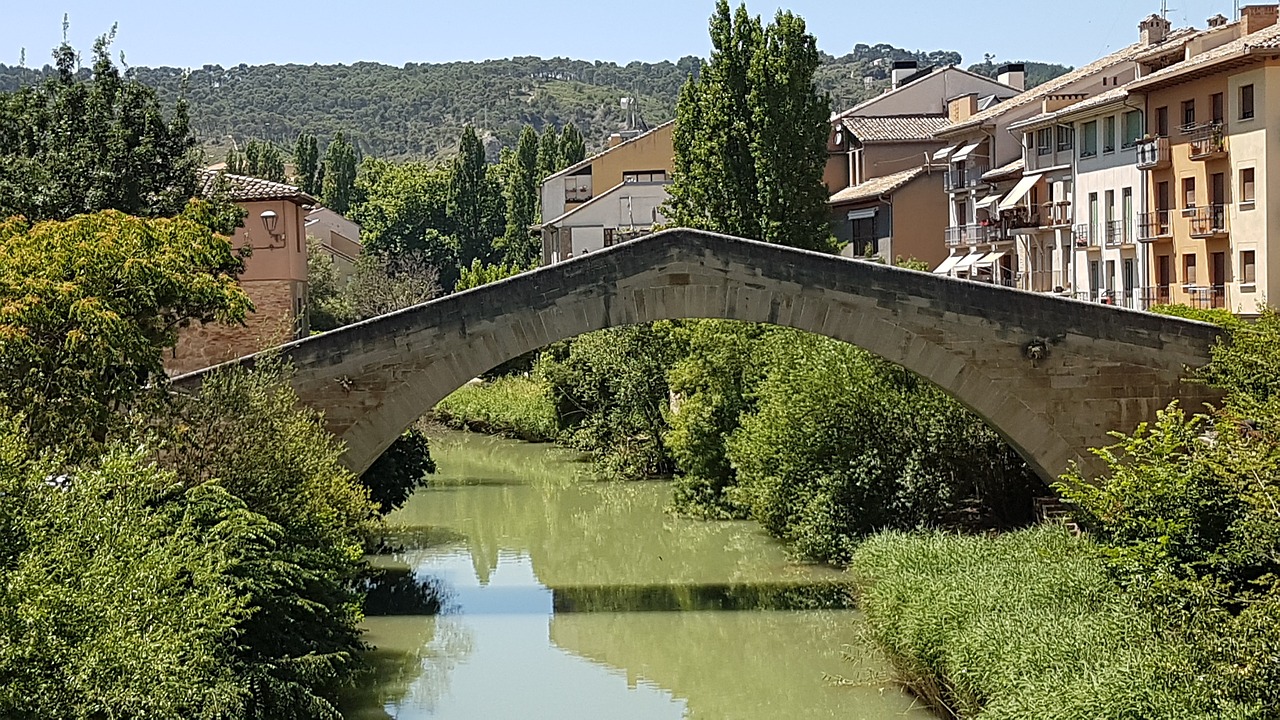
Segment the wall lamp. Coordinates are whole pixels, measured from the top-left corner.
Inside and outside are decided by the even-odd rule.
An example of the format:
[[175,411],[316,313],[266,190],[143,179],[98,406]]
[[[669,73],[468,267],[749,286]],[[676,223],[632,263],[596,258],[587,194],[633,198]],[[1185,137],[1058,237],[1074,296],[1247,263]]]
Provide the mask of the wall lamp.
[[272,210],[266,210],[261,213],[260,217],[266,230],[270,236],[275,237],[279,219],[277,213]]

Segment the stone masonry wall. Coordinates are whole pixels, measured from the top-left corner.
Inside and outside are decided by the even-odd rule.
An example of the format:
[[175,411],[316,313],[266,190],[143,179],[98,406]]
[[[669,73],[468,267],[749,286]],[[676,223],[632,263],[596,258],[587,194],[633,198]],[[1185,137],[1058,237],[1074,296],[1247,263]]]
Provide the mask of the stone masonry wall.
[[266,280],[262,281],[242,281],[241,285],[255,305],[255,311],[248,316],[244,325],[232,325],[214,322],[205,324],[194,323],[180,332],[178,343],[166,359],[165,368],[172,377],[209,367],[278,346],[294,339],[297,300],[305,291],[303,283],[287,280]]

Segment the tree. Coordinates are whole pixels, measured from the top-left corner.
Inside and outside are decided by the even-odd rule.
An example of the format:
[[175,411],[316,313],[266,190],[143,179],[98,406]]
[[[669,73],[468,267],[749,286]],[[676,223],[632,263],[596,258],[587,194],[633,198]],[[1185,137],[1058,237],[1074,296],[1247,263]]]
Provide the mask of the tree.
[[585,159],[586,153],[585,141],[581,133],[574,123],[570,122],[563,128],[559,142],[559,161],[561,168],[568,167],[578,163]]
[[314,195],[319,193],[318,180],[318,174],[320,161],[319,156],[318,143],[315,135],[310,133],[300,133],[294,146],[293,157],[296,175],[295,182],[304,193]]
[[233,148],[226,156],[227,172],[283,183],[287,180],[284,157],[280,150],[268,142],[255,140],[251,140],[246,143],[244,151],[240,152]]
[[501,214],[496,211],[500,203],[499,189],[489,176],[484,148],[472,126],[466,126],[461,135],[459,153],[453,161],[449,197],[449,213],[458,247],[458,265],[467,267],[476,257],[486,262],[491,255],[493,239],[501,232],[495,225],[495,219]]
[[77,214],[113,209],[141,217],[176,216],[197,190],[198,145],[190,131],[186,102],[179,100],[166,118],[154,90],[137,81],[123,79],[109,56],[115,30],[95,41],[91,73],[77,73],[78,53],[65,42],[54,51],[55,72],[40,83],[0,97],[0,218],[19,214],[31,220],[65,219]]
[[403,251],[395,253],[366,252],[357,260],[355,272],[345,291],[352,314],[351,321],[356,322],[426,302],[440,294],[438,272],[420,252]]
[[814,38],[805,32],[804,20],[782,11],[767,28],[741,6],[732,15],[727,0],[719,0],[710,24],[713,51],[710,62],[682,88],[673,135],[675,170],[666,214],[672,223],[811,249],[832,249],[822,177],[828,128],[829,98],[817,92],[813,77],[820,61]]
[[362,225],[362,241],[366,251],[378,254],[416,253],[426,264],[436,268],[439,282],[445,287],[452,287],[458,276],[458,241],[448,234],[453,225],[450,215],[452,179],[452,165],[446,164],[433,166],[425,163],[408,163],[394,164],[380,159],[368,158],[361,163],[357,181],[357,190],[365,199],[352,211],[352,218]]
[[538,255],[538,246],[531,234],[530,227],[536,222],[538,211],[539,181],[537,175],[538,149],[538,136],[531,126],[526,126],[520,137],[512,162],[511,171],[506,183],[507,201],[507,225],[501,248],[504,262],[522,266],[530,264]]
[[357,172],[357,159],[355,149],[340,131],[327,148],[324,160],[324,171],[322,193],[323,201],[327,207],[341,214],[346,214],[351,207]]
[[311,330],[322,332],[332,330],[347,323],[352,313],[347,295],[340,283],[338,272],[331,253],[325,250],[322,243],[314,238],[308,238],[307,269],[308,318]]
[[549,177],[564,167],[560,164],[559,139],[553,126],[548,125],[540,136],[537,155],[537,178],[539,185]]
[[194,203],[188,213],[172,219],[139,219],[113,210],[35,225],[16,217],[0,223],[0,305],[5,308],[0,327],[0,404],[22,414],[25,429],[41,442],[67,448],[102,439],[114,415],[165,378],[162,350],[175,345],[179,328],[193,321],[241,321],[253,305],[235,280],[243,265],[225,238],[215,235],[202,220],[202,203]]

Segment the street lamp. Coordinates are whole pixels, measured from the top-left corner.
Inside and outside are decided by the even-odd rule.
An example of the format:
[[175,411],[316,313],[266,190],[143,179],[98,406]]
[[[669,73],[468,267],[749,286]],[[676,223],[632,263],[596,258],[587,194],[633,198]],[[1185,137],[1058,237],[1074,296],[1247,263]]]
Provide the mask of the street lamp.
[[266,230],[270,236],[275,237],[278,220],[277,213],[271,210],[266,210],[260,214],[260,217]]

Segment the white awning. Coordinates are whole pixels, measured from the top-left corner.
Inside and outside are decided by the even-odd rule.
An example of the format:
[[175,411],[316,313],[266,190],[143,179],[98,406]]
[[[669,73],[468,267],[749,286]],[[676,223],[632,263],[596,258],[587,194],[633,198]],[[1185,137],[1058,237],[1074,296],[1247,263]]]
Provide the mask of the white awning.
[[951,161],[954,162],[960,161],[965,159],[982,144],[982,140],[978,140],[963,146],[962,148],[951,157]]
[[983,257],[983,253],[979,252],[975,252],[964,256],[952,269],[956,271],[968,271],[977,261]]
[[959,255],[949,255],[939,266],[932,271],[935,274],[947,274],[965,256]]
[[936,151],[932,157],[933,161],[939,161],[947,159],[951,154],[961,147],[963,143],[959,143],[954,145],[950,145]]
[[869,219],[875,217],[878,208],[872,207],[874,208],[869,208],[849,211],[847,215],[847,219],[852,220],[858,220]]
[[992,265],[998,261],[1007,253],[1003,251],[996,251],[990,253],[973,264],[978,265]]
[[975,203],[975,207],[978,209],[988,209],[1000,201],[1001,196],[998,192],[985,197]]
[[1011,192],[999,203],[999,210],[1003,211],[1014,208],[1027,194],[1034,185],[1036,185],[1042,176],[1042,174],[1026,175],[1020,179]]

